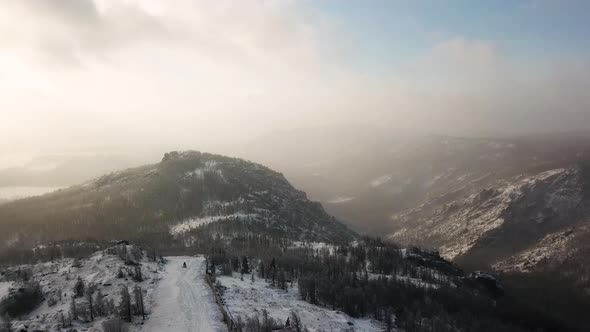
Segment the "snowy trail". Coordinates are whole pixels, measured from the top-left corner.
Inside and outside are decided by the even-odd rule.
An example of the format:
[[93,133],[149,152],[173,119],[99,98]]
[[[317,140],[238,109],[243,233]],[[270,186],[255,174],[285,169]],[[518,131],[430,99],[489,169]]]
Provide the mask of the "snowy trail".
[[[215,332],[228,331],[222,320],[222,316],[216,304],[211,290],[204,279],[204,257],[167,257],[168,262],[162,279],[154,292],[154,305],[151,316],[143,327],[142,331],[153,332],[180,332],[184,331],[197,332]],[[187,268],[182,267],[183,262],[187,262]]]

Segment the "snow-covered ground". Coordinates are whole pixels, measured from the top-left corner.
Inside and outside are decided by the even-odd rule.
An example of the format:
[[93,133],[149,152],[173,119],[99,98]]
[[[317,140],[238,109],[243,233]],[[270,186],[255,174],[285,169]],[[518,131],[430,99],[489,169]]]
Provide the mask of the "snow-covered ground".
[[[152,313],[149,319],[143,327],[142,331],[151,332],[206,332],[227,331],[227,327],[223,322],[221,313],[215,302],[212,291],[204,280],[205,262],[204,257],[168,257],[165,270],[162,274],[162,279],[155,290],[152,298],[153,304]],[[187,268],[182,268],[183,262],[187,263]]]
[[171,235],[177,235],[182,234],[198,227],[204,225],[222,220],[231,219],[244,219],[255,218],[259,215],[255,214],[237,213],[232,214],[215,216],[208,216],[192,218],[183,221],[170,227],[170,231],[169,231]]
[[386,183],[390,182],[392,179],[392,175],[388,174],[379,177],[371,181],[370,182],[370,186],[374,188],[380,187],[381,186]]
[[264,308],[268,311],[269,316],[281,322],[285,322],[293,309],[300,316],[304,325],[312,332],[320,332],[343,331],[352,327],[356,331],[371,332],[383,331],[383,326],[378,322],[371,319],[355,319],[339,311],[314,305],[300,299],[298,288],[296,283],[285,291],[270,286],[266,282],[255,277],[255,282],[251,282],[251,274],[244,275],[244,282],[237,273],[234,277],[220,276],[216,279],[226,288],[223,297],[229,310],[234,318],[240,316],[244,319],[258,314],[261,318]]
[[1,300],[7,295],[8,295],[9,290],[13,283],[11,282],[0,282],[0,300]]
[[326,202],[326,203],[333,204],[340,204],[349,202],[355,199],[355,197],[351,196],[338,196],[336,197]]
[[323,242],[311,242],[293,241],[291,247],[294,248],[302,248],[311,249],[315,251],[319,251],[326,250],[330,253],[334,253],[334,251],[338,248],[334,245]]
[[[150,262],[145,258],[138,262],[141,266],[143,281],[136,282],[128,275],[134,266],[127,266],[117,255],[109,254],[105,251],[99,251],[88,258],[79,260],[79,265],[69,258],[31,265],[24,265],[10,268],[7,272],[30,269],[32,276],[32,280],[39,281],[45,298],[41,304],[29,314],[15,319],[13,323],[15,328],[26,325],[30,330],[51,331],[57,331],[60,324],[60,313],[67,315],[70,311],[71,296],[78,276],[88,285],[93,282],[103,294],[105,300],[113,299],[116,305],[120,299],[119,291],[125,285],[131,289],[136,285],[142,288],[146,301],[150,299],[153,289],[160,278],[160,263]],[[105,317],[98,317],[93,322],[73,321],[73,328],[88,331],[102,331],[101,324]],[[0,282],[0,298],[12,286],[5,282]],[[123,278],[118,278],[119,268],[125,272]],[[79,305],[86,303],[84,299],[78,297],[77,301]],[[134,324],[139,324],[142,318],[135,318]],[[132,246],[127,246],[127,250],[131,250]],[[147,309],[148,313],[151,309],[148,305]]]

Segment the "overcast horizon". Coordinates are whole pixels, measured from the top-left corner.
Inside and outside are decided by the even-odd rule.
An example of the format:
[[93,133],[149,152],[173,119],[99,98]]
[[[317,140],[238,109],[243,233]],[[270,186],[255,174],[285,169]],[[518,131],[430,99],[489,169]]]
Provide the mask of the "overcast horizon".
[[585,17],[590,5],[583,1],[502,1],[491,3],[421,1],[410,4],[394,1],[209,1],[109,0],[8,0],[0,4],[0,142],[0,153],[7,161],[17,155],[155,147],[201,148],[211,150],[248,141],[273,132],[301,128],[366,125],[424,133],[475,136],[522,135],[549,132],[586,132],[590,121],[590,97],[585,91],[590,84],[590,45],[585,41],[590,29]]

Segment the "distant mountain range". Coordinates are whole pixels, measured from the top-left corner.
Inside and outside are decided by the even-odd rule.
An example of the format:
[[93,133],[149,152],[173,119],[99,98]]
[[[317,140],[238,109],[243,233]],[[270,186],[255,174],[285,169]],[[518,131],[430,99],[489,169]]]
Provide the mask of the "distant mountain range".
[[376,130],[371,134],[358,135],[353,131],[300,130],[261,139],[246,152],[252,158],[282,170],[295,184],[323,203],[327,210],[359,232],[380,235],[405,244],[416,244],[440,250],[444,257],[477,267],[490,266],[503,271],[528,271],[545,270],[549,267],[570,270],[581,276],[590,275],[583,266],[590,255],[584,240],[589,237],[588,171],[587,162],[590,158],[590,136],[572,134],[496,139],[417,135]]
[[166,238],[193,244],[196,232],[206,229],[209,234],[221,234],[260,226],[266,232],[286,234],[292,238],[340,240],[349,237],[352,232],[332,223],[331,214],[359,233],[382,236],[404,244],[416,244],[439,250],[443,256],[465,264],[490,267],[504,271],[533,271],[559,268],[585,275],[583,264],[590,255],[584,241],[589,235],[588,217],[587,162],[590,157],[590,135],[568,134],[506,138],[472,138],[417,134],[374,128],[333,128],[294,130],[266,136],[233,149],[239,156],[262,163],[282,172],[295,186],[304,190],[312,200],[320,201],[326,210],[289,185],[285,177],[265,167],[242,160],[192,152],[171,155],[160,163],[115,173],[57,193],[4,205],[0,209],[0,221],[12,230],[1,235],[12,241],[24,239],[30,234],[62,234],[58,236],[31,236],[35,242],[61,237],[65,234],[87,237],[141,236],[166,234]]

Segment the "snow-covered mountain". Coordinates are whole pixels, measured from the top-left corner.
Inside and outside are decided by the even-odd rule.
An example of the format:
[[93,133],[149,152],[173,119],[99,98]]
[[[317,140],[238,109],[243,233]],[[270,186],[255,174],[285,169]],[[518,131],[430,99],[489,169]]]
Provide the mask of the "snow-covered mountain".
[[446,257],[480,265],[494,265],[503,269],[543,266],[553,259],[581,262],[586,229],[587,201],[585,164],[590,154],[590,138],[586,135],[569,134],[505,138],[468,138],[379,131],[374,128],[351,130],[306,130],[294,131],[261,140],[251,146],[250,156],[283,170],[289,179],[324,204],[326,210],[359,232],[380,235],[387,234],[394,240],[439,249]]
[[393,216],[393,222],[399,227],[390,237],[395,240],[413,242],[419,241],[424,244],[439,247],[443,255],[451,259],[478,261],[483,263],[506,267],[512,261],[517,266],[525,267],[541,263],[545,259],[559,256],[562,250],[558,250],[584,221],[585,198],[581,167],[573,166],[569,168],[560,168],[529,176],[518,176],[510,180],[502,180],[483,189],[474,191],[465,197],[449,200],[444,197],[435,197],[415,208],[402,211]]
[[3,230],[0,239],[2,245],[27,245],[67,239],[81,239],[106,240],[122,238],[160,243],[179,241],[189,244],[195,236],[208,236],[256,233],[301,240],[333,241],[346,241],[354,238],[355,234],[326,213],[320,203],[309,201],[305,193],[294,188],[283,175],[261,165],[243,160],[192,151],[167,153],[160,163],[113,173],[83,184],[42,196],[16,201],[0,206],[0,225]]

